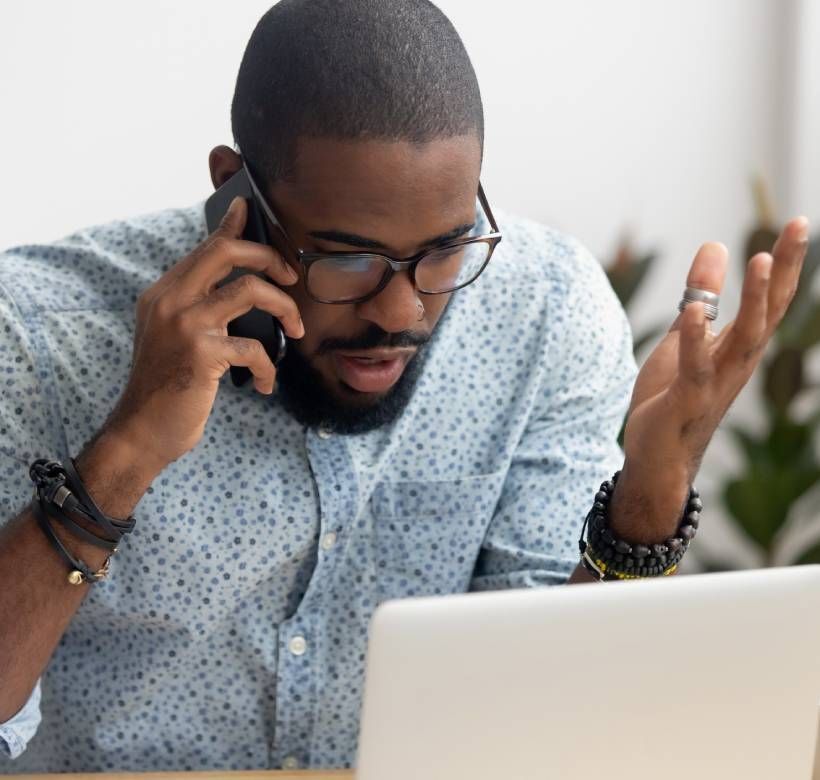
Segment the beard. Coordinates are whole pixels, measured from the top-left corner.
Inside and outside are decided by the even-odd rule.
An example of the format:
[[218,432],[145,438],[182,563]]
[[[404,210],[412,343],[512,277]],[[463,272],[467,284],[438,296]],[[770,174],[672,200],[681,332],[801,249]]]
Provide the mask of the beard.
[[331,339],[323,341],[317,351],[317,355],[336,350],[362,350],[383,347],[417,347],[417,351],[408,362],[398,381],[383,395],[374,400],[367,400],[365,394],[343,385],[342,395],[329,387],[324,377],[296,348],[296,343],[288,338],[288,349],[277,370],[278,395],[284,407],[300,424],[312,427],[324,426],[340,434],[355,434],[364,433],[393,423],[401,414],[409,402],[426,361],[428,335],[407,331],[391,334],[372,324],[363,335],[354,339]]

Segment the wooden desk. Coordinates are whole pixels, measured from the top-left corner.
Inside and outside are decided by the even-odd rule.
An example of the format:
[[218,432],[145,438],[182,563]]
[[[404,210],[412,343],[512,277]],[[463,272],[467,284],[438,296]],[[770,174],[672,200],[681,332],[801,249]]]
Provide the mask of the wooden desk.
[[268,770],[257,771],[204,771],[140,773],[96,773],[26,774],[5,776],[11,780],[214,780],[225,778],[232,780],[353,780],[353,772],[349,770],[281,771]]

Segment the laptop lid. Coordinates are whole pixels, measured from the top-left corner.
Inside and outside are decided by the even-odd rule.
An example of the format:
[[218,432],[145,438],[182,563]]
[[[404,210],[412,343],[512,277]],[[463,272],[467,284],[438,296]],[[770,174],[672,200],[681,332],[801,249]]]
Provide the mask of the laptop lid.
[[371,624],[358,760],[357,780],[453,780],[639,778],[741,777],[745,780],[812,777],[820,693],[820,565],[668,578],[650,581],[596,584],[394,601],[380,606]]

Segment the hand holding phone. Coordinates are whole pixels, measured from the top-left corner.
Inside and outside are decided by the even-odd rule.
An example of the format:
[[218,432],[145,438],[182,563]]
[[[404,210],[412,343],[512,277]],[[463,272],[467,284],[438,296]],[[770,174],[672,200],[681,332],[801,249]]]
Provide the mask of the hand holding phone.
[[[234,197],[240,196],[246,200],[247,216],[245,227],[241,236],[243,240],[256,242],[267,246],[271,245],[264,217],[255,201],[244,166],[209,197],[205,205],[206,224],[209,233],[213,233],[219,226]],[[276,367],[286,353],[286,341],[279,322],[263,310],[253,308],[228,324],[228,333],[233,336],[259,340],[273,363]],[[233,383],[240,387],[250,379],[251,372],[242,366],[232,366],[230,370]],[[237,266],[218,286],[227,284],[252,271]]]
[[[254,376],[257,391],[271,394],[277,370],[260,340],[227,334],[228,324],[252,308],[263,311],[267,316],[280,322],[291,338],[302,338],[304,330],[296,303],[279,287],[293,285],[299,277],[272,247],[240,239],[246,227],[247,201],[236,197],[215,232],[172,267],[137,298],[136,325],[132,367],[125,390],[105,424],[106,430],[137,446],[154,473],[159,473],[170,463],[194,447],[203,434],[221,379],[228,367],[241,366]],[[233,267],[248,272],[230,282],[224,281]]]

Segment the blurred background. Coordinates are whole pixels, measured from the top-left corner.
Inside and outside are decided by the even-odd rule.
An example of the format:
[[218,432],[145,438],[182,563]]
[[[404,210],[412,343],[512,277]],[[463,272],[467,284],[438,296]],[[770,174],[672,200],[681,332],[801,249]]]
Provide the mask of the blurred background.
[[[736,308],[744,260],[753,249],[770,247],[773,232],[791,215],[806,214],[820,231],[820,5],[816,0],[507,0],[503,4],[471,0],[439,0],[463,37],[478,73],[485,104],[487,132],[483,182],[495,209],[526,215],[576,235],[602,260],[628,309],[642,358],[673,317],[690,260],[704,240],[722,240],[734,256],[718,323],[726,323]],[[55,239],[79,227],[203,200],[211,190],[206,158],[213,145],[230,142],[229,107],[237,70],[247,38],[270,2],[193,0],[124,2],[29,0],[0,4],[0,141],[4,154],[4,185],[0,190],[0,248]],[[820,560],[820,472],[817,431],[820,424],[820,310],[818,289],[810,270],[804,274],[799,303],[763,367],[738,400],[706,456],[699,482],[706,506],[700,537],[688,564],[690,571]],[[810,265],[820,260],[815,242]]]

